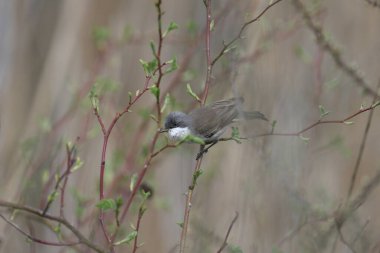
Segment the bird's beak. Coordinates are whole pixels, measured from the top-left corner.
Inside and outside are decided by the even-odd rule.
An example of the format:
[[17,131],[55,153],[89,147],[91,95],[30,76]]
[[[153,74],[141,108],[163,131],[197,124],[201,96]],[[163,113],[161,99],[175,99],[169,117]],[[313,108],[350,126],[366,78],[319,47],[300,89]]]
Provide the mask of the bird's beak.
[[160,133],[168,132],[168,129],[160,128],[159,130],[159,134]]

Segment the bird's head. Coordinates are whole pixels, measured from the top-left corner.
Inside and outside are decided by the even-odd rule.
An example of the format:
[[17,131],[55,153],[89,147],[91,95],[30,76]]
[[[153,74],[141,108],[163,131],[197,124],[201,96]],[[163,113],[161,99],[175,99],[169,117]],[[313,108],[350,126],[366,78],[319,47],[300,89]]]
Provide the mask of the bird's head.
[[189,116],[186,114],[182,112],[172,112],[170,113],[169,113],[165,120],[164,127],[160,132],[168,132],[169,139],[173,140],[174,141],[182,140],[191,133],[190,128],[191,124],[191,120]]

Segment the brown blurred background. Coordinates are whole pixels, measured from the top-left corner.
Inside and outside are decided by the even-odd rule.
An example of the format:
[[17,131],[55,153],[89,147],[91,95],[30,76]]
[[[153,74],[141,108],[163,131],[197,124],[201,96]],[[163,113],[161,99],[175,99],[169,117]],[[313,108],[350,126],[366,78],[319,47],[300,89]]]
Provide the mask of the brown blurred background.
[[[98,183],[102,136],[87,95],[92,85],[100,80],[112,86],[100,100],[101,113],[108,126],[115,113],[122,110],[128,102],[128,91],[134,92],[144,86],[145,75],[138,59],[151,59],[149,40],[157,41],[157,25],[154,1],[102,0],[61,1],[39,0],[0,0],[0,199],[41,207],[41,200],[51,189],[44,183],[62,168],[65,157],[64,142],[77,140],[78,154],[85,162],[84,167],[69,177],[65,208],[66,217],[86,234],[90,233],[92,224],[97,221],[95,204],[98,196]],[[241,248],[243,252],[353,252],[340,239],[336,230],[326,232],[329,222],[311,222],[296,230],[312,213],[331,214],[345,201],[369,113],[364,113],[353,119],[353,125],[335,124],[318,126],[302,135],[311,139],[306,143],[298,137],[268,136],[245,141],[240,145],[233,142],[220,143],[205,156],[202,166],[204,173],[198,181],[192,205],[187,252],[217,252],[236,211],[239,217],[231,232],[228,242]],[[275,131],[293,134],[319,119],[319,104],[331,112],[326,119],[341,119],[358,111],[361,104],[370,105],[373,99],[320,47],[292,0],[284,0],[270,10],[256,23],[250,25],[236,47],[215,65],[208,102],[243,94],[246,109],[260,110],[272,121],[277,120]],[[146,180],[155,190],[143,220],[139,242],[145,242],[139,252],[177,252],[174,247],[179,243],[180,228],[176,223],[183,219],[185,192],[190,182],[194,166],[195,145],[183,145],[176,149],[165,150],[152,164]],[[307,0],[303,2],[312,13],[314,22],[320,23],[329,41],[339,48],[340,55],[344,61],[362,74],[374,91],[380,78],[380,9],[370,5],[364,0]],[[162,80],[162,89],[173,86],[170,93],[177,102],[168,109],[188,110],[194,101],[185,91],[188,82],[198,94],[203,88],[206,67],[203,31],[205,24],[205,9],[202,1],[163,1],[163,27],[174,21],[180,26],[164,40],[163,60],[177,56],[179,69]],[[126,117],[119,121],[111,137],[108,150],[106,190],[120,171],[129,176],[141,169],[145,144],[150,142],[156,126],[152,120],[135,144],[133,140],[153,102],[153,96],[146,94]],[[243,23],[264,9],[270,1],[224,0],[213,1],[212,12],[216,20],[211,45],[213,56],[238,33]],[[342,227],[343,236],[357,252],[379,252],[380,244],[379,189],[376,189]],[[354,195],[379,169],[379,112],[376,108],[354,188]],[[23,236],[0,220],[0,252],[77,252],[72,249],[29,244]],[[33,230],[37,237],[56,240],[52,232],[28,221],[28,217],[17,215],[15,222],[28,231]],[[248,136],[271,131],[270,123],[248,122],[240,126],[241,136]],[[89,201],[84,213],[93,218],[93,223],[77,224],[75,193]],[[113,197],[130,186],[122,182],[107,197]],[[132,213],[124,223],[126,228],[137,220]],[[93,35],[103,31],[107,38],[105,42]],[[130,252],[130,246],[124,246],[117,252]],[[126,156],[137,153],[133,163]],[[228,246],[225,252],[239,252]],[[49,212],[58,212],[58,205]]]

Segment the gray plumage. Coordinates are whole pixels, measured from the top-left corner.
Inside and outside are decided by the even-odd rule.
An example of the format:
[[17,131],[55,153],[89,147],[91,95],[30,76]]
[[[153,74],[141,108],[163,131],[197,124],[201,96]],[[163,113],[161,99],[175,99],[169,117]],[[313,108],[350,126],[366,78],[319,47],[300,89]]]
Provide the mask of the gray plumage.
[[165,128],[167,130],[178,127],[189,127],[191,134],[202,138],[206,143],[211,143],[217,140],[223,133],[228,125],[229,125],[239,118],[248,119],[258,119],[267,120],[263,114],[257,111],[250,112],[238,111],[238,105],[243,103],[243,98],[233,98],[231,99],[218,101],[206,106],[195,109],[188,114],[181,112],[172,112],[166,117],[165,124]]

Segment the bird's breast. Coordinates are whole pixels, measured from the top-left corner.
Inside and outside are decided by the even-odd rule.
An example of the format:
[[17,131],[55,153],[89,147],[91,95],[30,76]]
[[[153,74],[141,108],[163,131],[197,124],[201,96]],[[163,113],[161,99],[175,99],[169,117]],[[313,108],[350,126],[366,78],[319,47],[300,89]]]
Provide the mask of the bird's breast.
[[189,128],[185,127],[178,127],[170,129],[169,128],[168,133],[169,139],[173,141],[180,141],[187,137],[191,132]]

